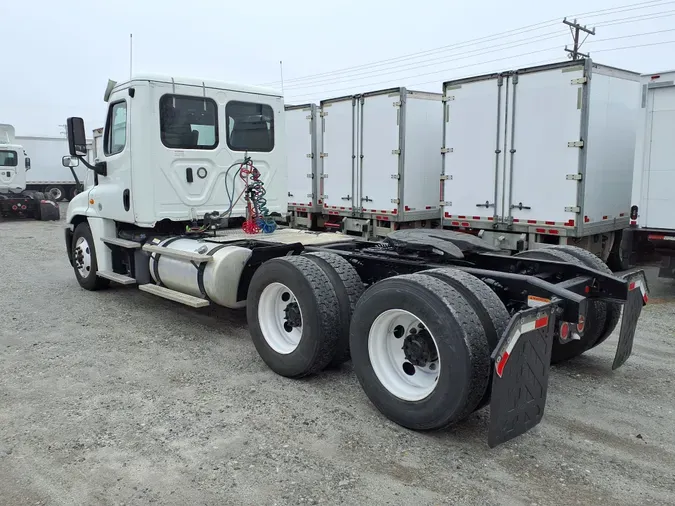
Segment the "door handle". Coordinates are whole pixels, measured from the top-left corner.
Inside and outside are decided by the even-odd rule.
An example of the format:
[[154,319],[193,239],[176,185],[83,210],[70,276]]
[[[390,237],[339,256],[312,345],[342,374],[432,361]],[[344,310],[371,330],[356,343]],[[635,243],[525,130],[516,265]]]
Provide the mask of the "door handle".
[[192,168],[188,167],[187,169],[186,167],[186,180],[188,183],[192,183],[193,181],[193,172]]
[[341,197],[341,199],[346,201],[351,200],[352,197],[350,195],[346,195],[348,196]]
[[531,210],[531,207],[529,206],[524,206],[522,202],[518,202],[520,203],[517,205],[511,205],[510,208],[512,209],[527,210]]
[[367,196],[364,197],[363,198],[362,196],[361,201],[370,202],[374,201]]

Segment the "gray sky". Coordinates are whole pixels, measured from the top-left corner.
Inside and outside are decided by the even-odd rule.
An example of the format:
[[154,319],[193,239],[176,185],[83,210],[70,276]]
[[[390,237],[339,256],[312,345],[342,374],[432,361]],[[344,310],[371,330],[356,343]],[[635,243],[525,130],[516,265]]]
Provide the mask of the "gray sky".
[[[328,0],[323,2],[255,0],[245,2],[193,0],[117,0],[113,9],[110,3],[63,0],[56,2],[25,0],[2,14],[3,70],[0,74],[0,123],[15,124],[17,135],[58,135],[67,116],[83,116],[87,130],[103,126],[105,107],[102,98],[107,79],[123,80],[129,77],[129,33],[134,33],[134,72],[147,72],[257,84],[279,82],[279,60],[283,60],[286,103],[299,103],[399,85],[421,90],[440,91],[444,80],[565,59],[564,46],[572,41],[568,30],[561,22],[542,23],[585,13],[579,21],[598,26],[596,35],[589,38],[584,48],[598,62],[641,72],[675,69],[675,42],[675,27],[675,1],[659,0],[647,3],[636,0],[567,0],[563,2],[540,2],[481,0],[466,2],[390,0],[380,2],[360,0]],[[542,25],[491,40],[438,51],[434,49],[537,24]],[[430,52],[409,58],[303,80],[297,79],[426,51]],[[611,51],[602,50],[654,43],[658,45]]]

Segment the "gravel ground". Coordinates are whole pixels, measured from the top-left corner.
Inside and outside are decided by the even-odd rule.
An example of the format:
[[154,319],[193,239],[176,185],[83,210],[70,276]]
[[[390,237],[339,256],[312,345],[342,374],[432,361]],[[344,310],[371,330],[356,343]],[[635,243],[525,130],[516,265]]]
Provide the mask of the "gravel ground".
[[248,337],[244,313],[219,309],[194,310],[126,287],[91,294],[78,287],[64,252],[62,224],[25,221],[0,222],[0,308],[0,505],[133,504],[194,505],[403,504],[539,504],[675,504],[675,386],[671,373],[675,358],[675,284],[651,280],[654,302],[646,307],[638,328],[633,356],[621,370],[610,371],[616,335],[600,348],[552,371],[546,415],[540,425],[520,438],[490,451],[485,442],[488,420],[487,409],[474,415],[464,424],[438,433],[415,433],[392,424],[375,410],[362,392],[349,364],[306,380],[290,380],[274,375],[261,361]]

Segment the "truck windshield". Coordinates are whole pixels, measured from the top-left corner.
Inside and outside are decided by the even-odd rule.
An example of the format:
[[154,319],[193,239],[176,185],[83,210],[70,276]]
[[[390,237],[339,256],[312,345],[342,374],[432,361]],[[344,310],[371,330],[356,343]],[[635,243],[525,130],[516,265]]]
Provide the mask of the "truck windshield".
[[18,164],[18,157],[16,151],[0,150],[0,166],[7,167],[16,167]]

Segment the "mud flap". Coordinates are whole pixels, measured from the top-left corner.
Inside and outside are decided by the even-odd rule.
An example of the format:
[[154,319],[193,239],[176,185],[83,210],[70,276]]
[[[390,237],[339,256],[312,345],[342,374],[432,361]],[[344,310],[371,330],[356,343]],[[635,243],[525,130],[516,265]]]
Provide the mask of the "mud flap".
[[491,448],[516,437],[524,433],[539,423],[543,416],[546,399],[555,321],[554,314],[556,307],[553,303],[522,311],[513,317],[492,356],[494,366],[490,407],[490,424],[488,436],[488,444]]
[[631,355],[633,346],[637,323],[643,307],[648,302],[648,285],[643,271],[638,271],[624,276],[629,285],[628,296],[623,309],[623,315],[617,348],[613,364],[611,369],[615,370],[623,365]]
[[39,205],[39,219],[42,221],[55,221],[60,219],[60,215],[59,208],[57,203],[49,200],[41,200],[38,205]]

